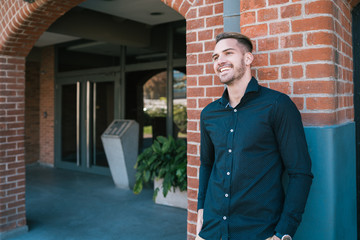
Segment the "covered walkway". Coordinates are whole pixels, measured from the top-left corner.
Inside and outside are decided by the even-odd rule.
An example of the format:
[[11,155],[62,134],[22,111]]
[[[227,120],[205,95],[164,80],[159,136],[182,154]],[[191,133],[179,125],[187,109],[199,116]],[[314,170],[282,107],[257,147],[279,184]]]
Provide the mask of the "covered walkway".
[[131,190],[116,189],[110,177],[96,175],[65,170],[37,166],[27,167],[26,176],[26,203],[29,232],[23,235],[11,238],[19,240],[56,240],[60,239],[69,240],[85,239],[90,240],[94,239],[99,240],[113,239],[140,240],[164,239],[181,240],[186,239],[186,210],[158,205],[152,201],[152,189],[146,189],[139,195],[134,195]]

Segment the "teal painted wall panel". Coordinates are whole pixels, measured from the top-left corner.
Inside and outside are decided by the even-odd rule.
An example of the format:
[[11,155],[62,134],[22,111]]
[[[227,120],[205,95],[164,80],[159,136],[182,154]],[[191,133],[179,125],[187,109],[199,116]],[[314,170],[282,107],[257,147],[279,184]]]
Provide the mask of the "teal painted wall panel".
[[338,240],[347,239],[345,240],[356,239],[357,234],[356,215],[356,162],[355,139],[355,123],[348,123],[343,125],[330,126],[326,127],[306,127],[305,132],[309,148],[309,152],[312,160],[312,170],[314,178],[302,222],[294,238],[296,240],[315,239]]

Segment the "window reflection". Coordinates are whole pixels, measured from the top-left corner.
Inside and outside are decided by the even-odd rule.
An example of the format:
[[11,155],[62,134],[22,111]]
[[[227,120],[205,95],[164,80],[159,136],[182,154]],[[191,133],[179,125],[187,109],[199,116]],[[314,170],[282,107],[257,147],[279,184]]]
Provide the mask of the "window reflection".
[[[143,133],[144,141],[144,146],[149,146],[157,136],[167,136],[166,129],[167,101],[166,94],[167,77],[166,70],[157,74],[150,78],[143,86],[144,106],[144,119],[145,117]],[[186,138],[187,123],[186,104],[186,75],[178,70],[174,70],[173,93],[173,111],[174,133],[174,137]]]

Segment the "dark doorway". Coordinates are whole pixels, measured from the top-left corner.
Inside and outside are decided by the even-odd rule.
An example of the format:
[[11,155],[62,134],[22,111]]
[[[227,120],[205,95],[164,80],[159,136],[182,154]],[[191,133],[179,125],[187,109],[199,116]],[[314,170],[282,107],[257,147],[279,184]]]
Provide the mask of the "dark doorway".
[[[354,9],[352,13],[353,19],[353,27],[352,31],[353,35],[353,62],[354,70],[353,74],[354,88],[354,109],[355,113],[356,135],[356,150],[357,172],[356,178],[357,184],[357,229],[360,229],[360,66],[359,68],[360,60],[360,3]],[[359,232],[357,239],[360,240]]]
[[115,82],[114,75],[105,76],[93,74],[88,76],[58,77],[56,85],[56,112],[59,125],[56,129],[56,135],[59,140],[56,145],[56,166],[64,168],[77,170],[108,175],[110,174],[107,161],[100,136],[114,119],[115,105]]

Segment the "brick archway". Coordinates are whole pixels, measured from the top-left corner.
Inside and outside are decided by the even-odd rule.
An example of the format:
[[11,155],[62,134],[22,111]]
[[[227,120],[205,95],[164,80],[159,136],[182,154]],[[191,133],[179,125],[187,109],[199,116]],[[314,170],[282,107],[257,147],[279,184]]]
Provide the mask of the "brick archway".
[[80,0],[70,1],[72,0],[62,1],[46,0],[36,1],[30,4],[24,1],[11,0],[13,1],[2,1],[0,4],[1,9],[6,9],[6,11],[2,10],[1,17],[2,15],[1,23],[2,31],[0,34],[0,54],[9,56],[24,57],[28,54],[37,40],[42,34],[54,21],[72,8],[84,1],[85,0]]
[[36,1],[31,4],[24,1],[12,0],[14,1],[1,1],[0,6],[0,25],[2,30],[0,33],[0,143],[0,174],[1,178],[0,185],[0,237],[8,235],[17,232],[26,231],[25,192],[24,120],[25,102],[25,58],[39,37],[56,19],[76,5],[84,0],[72,1]]
[[348,1],[352,8],[353,8],[359,4],[360,2],[360,0],[348,0]]
[[[25,72],[25,59],[37,40],[42,34],[53,22],[72,8],[85,0],[67,0],[63,1],[47,0],[37,0],[33,3],[29,3],[19,0],[0,1],[0,121],[0,231],[0,235],[18,231],[26,231],[25,192],[24,134]],[[223,88],[216,85],[212,71],[210,57],[213,46],[213,39],[215,35],[223,30],[223,0],[205,0],[201,1],[187,0],[160,0],[167,5],[177,11],[185,17],[187,24],[186,41],[187,45],[188,107],[188,183],[189,187],[188,196],[189,200],[188,215],[188,239],[194,238],[196,223],[196,205],[198,182],[199,152],[200,139],[199,128],[199,117],[202,107],[219,96]],[[208,89],[206,94],[204,88]]]

